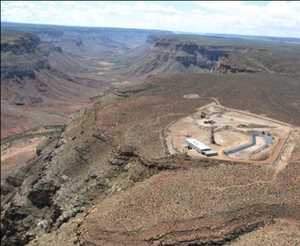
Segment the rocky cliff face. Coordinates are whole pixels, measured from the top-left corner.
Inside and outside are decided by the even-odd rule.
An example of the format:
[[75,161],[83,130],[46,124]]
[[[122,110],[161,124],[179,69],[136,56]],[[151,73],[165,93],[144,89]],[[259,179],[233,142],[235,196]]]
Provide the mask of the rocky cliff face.
[[29,52],[33,52],[41,42],[39,37],[33,34],[27,33],[17,33],[11,32],[13,33],[7,32],[1,32],[1,36],[3,36],[3,39],[1,39],[1,52],[11,52],[15,54],[21,54]]
[[192,41],[179,41],[179,43],[176,39],[162,38],[160,39],[151,39],[150,43],[152,42],[155,49],[161,50],[168,51],[170,55],[169,58],[173,59],[182,65],[187,68],[191,66],[199,67],[200,68],[209,70],[216,66],[217,63],[220,59],[229,57],[230,49],[222,47],[214,46],[203,46],[196,43]]
[[199,38],[195,40],[190,40],[186,38],[180,38],[175,35],[171,36],[158,36],[160,37],[150,36],[147,41],[150,47],[131,55],[135,57],[134,62],[129,68],[138,76],[153,75],[159,73],[166,73],[197,72],[236,73],[244,73],[265,71],[261,67],[257,66],[256,62],[249,62],[247,53],[252,50],[245,47],[235,47],[228,45],[221,45],[211,44],[208,42],[204,42]]
[[81,71],[83,68],[74,59],[71,55],[64,52],[61,47],[57,46],[53,43],[43,42],[36,34],[10,31],[2,31],[1,44],[1,94],[2,98],[10,103],[15,105],[34,104],[49,100],[63,100],[69,96],[73,96],[73,92],[69,92],[75,83],[73,78],[69,75],[74,71]]
[[144,44],[146,39],[149,34],[158,34],[162,33],[167,34],[172,32],[153,30],[125,29],[119,28],[100,28],[78,27],[56,26],[24,24],[7,23],[2,23],[4,28],[12,30],[19,30],[36,34],[43,42],[47,42],[60,47],[65,51],[76,55],[98,59],[105,59],[109,60],[133,47]]
[[2,32],[3,39],[1,39],[1,79],[9,79],[15,77],[21,79],[27,77],[33,79],[35,78],[35,72],[44,69],[51,69],[47,58],[50,52],[49,47],[45,47],[37,36],[33,34],[25,33],[18,33]]
[[[84,212],[86,208],[91,206],[91,202],[96,194],[104,197],[113,192],[117,192],[116,187],[120,185],[127,185],[128,182],[138,182],[158,172],[158,169],[175,169],[163,163],[159,166],[155,167],[151,161],[143,161],[140,156],[136,153],[136,148],[132,146],[124,146],[111,152],[111,140],[100,132],[94,132],[91,138],[83,131],[81,131],[81,137],[85,138],[88,142],[83,145],[78,143],[75,137],[66,137],[66,132],[62,133],[57,139],[48,139],[44,147],[40,150],[36,159],[26,167],[13,173],[4,180],[1,186],[1,204],[2,208],[1,217],[1,223],[2,239],[3,245],[24,245],[39,235],[55,230],[78,214]],[[99,151],[99,147],[102,152],[100,153],[104,163],[97,167],[96,163],[91,169],[91,161],[94,157],[95,151]],[[63,153],[70,160],[67,164],[63,164],[64,160],[61,158]],[[99,168],[103,170],[99,174]]]

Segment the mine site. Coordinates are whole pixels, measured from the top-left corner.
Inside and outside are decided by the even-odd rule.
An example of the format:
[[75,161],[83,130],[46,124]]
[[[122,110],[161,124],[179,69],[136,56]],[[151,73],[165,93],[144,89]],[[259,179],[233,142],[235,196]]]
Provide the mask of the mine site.
[[224,1],[129,2],[83,1],[1,1],[1,246],[181,246],[300,246],[300,43],[299,23],[300,4],[295,1],[230,2]]
[[198,108],[196,113],[172,123],[165,131],[166,137],[166,144],[170,154],[181,153],[185,153],[194,158],[207,157],[220,160],[236,161],[248,163],[259,163],[272,164],[281,157],[280,156],[289,143],[289,138],[294,128],[289,124],[248,112],[225,107],[214,102],[214,103]]

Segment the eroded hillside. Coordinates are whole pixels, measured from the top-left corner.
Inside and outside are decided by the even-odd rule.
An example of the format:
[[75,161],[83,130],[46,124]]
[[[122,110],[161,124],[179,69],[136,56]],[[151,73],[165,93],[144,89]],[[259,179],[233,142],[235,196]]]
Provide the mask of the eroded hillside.
[[[287,230],[298,226],[300,213],[298,201],[300,195],[297,188],[299,172],[298,168],[299,148],[295,148],[285,168],[278,173],[275,165],[251,165],[209,160],[195,160],[183,155],[168,155],[164,143],[164,130],[171,123],[195,112],[198,107],[214,101],[204,95],[194,99],[185,97],[189,92],[201,94],[201,86],[197,87],[203,75],[196,75],[179,90],[174,90],[174,83],[163,80],[158,84],[139,86],[137,90],[133,88],[121,88],[111,94],[104,97],[92,108],[83,112],[75,118],[58,139],[49,141],[29,165],[10,177],[2,187],[4,241],[10,245],[17,241],[24,243],[31,241],[31,245],[58,245],[63,242],[67,245],[147,245],[167,243],[171,245],[206,244],[221,244],[242,241],[250,233],[259,234],[262,229],[280,227],[287,241],[296,244],[300,241],[299,231],[295,229],[293,234],[289,234]],[[254,100],[246,102],[253,112],[260,112]],[[220,93],[219,100],[226,105],[231,102]],[[268,104],[276,116],[278,107]],[[254,236],[251,242],[260,243],[262,239]],[[256,77],[246,79],[249,83],[255,83]],[[225,74],[220,77],[216,75],[216,79],[224,82]],[[272,234],[267,234],[271,241],[277,238]],[[282,223],[288,223],[289,227],[282,227]],[[282,115],[278,114],[277,119],[283,119]],[[295,137],[299,140],[299,130]],[[127,90],[127,97],[123,96]]]
[[83,56],[87,58],[92,58],[96,59],[109,60],[116,58],[118,55],[123,54],[130,49],[144,44],[149,34],[150,35],[172,34],[168,31],[152,30],[134,29],[116,28],[74,27],[64,26],[42,25],[7,23],[3,23],[4,28],[15,31],[21,31],[37,34],[41,40],[60,47],[65,51],[79,56]]
[[[268,44],[261,42],[255,42],[239,40],[224,40],[212,37],[177,35],[168,36],[164,35],[162,36],[150,36],[148,39],[148,45],[139,48],[129,54],[129,63],[128,74],[142,77],[159,74],[192,73],[256,73],[260,72],[275,73],[296,73],[299,62],[296,57],[299,52],[299,46],[282,46],[280,50],[276,49],[272,44]],[[292,64],[288,67],[285,67],[291,58],[297,64]]]
[[12,104],[19,105],[25,105],[39,103],[49,100],[53,100],[62,101],[71,97],[78,96],[76,91],[81,89],[83,92],[87,90],[83,85],[78,85],[70,75],[72,70],[70,66],[68,72],[64,72],[57,66],[56,62],[64,63],[71,58],[67,54],[63,53],[62,49],[41,41],[37,35],[28,33],[17,33],[16,32],[2,32],[3,39],[1,41],[1,79],[4,83],[1,83],[3,99],[8,101]]
[[18,133],[31,128],[45,125],[65,123],[71,113],[91,103],[97,95],[102,95],[118,78],[115,66],[121,56],[129,50],[144,43],[149,33],[165,33],[161,31],[109,28],[87,28],[22,24],[2,23],[1,28],[1,93],[3,112],[1,116],[1,138],[6,137],[14,133]]
[[[67,117],[67,114],[74,111],[81,104],[88,104],[88,97],[96,94],[92,91],[96,88],[101,89],[101,84],[95,79],[80,81],[76,75],[85,73],[88,70],[74,57],[64,52],[61,48],[45,42],[42,42],[37,35],[28,33],[7,31],[2,31],[1,40],[1,102],[3,110],[1,116],[1,136],[4,137],[16,132],[18,132],[38,126],[56,123],[63,123]],[[54,105],[61,105],[61,113],[57,112]],[[78,101],[75,105],[70,105],[71,101]],[[37,113],[45,117],[38,117]],[[65,110],[66,115],[62,115]]]

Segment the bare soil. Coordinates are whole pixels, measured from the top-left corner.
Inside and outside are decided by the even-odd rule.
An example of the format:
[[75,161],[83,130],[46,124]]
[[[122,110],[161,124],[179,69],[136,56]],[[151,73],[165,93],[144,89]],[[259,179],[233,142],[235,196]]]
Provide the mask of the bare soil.
[[[222,160],[245,160],[245,161],[270,163],[274,161],[280,153],[280,150],[285,146],[280,147],[279,152],[277,145],[282,145],[282,141],[287,138],[293,127],[286,123],[277,121],[261,116],[228,108],[213,103],[200,108],[196,112],[189,116],[181,119],[171,125],[166,130],[167,134],[166,139],[166,143],[170,153],[186,153],[192,157],[207,158],[195,150],[187,150],[185,142],[186,138],[192,137],[207,145],[218,152],[217,156],[208,158],[214,158]],[[229,148],[249,143],[251,139],[251,134],[256,131],[270,133],[273,138],[273,144],[265,149],[259,150],[264,145],[264,141],[262,137],[256,137],[256,145],[241,151],[227,155],[223,151]],[[211,143],[211,128],[214,127],[214,132],[216,144]],[[258,158],[260,152],[263,152],[264,159]],[[203,113],[205,114],[205,118],[200,118]],[[208,122],[213,120],[213,125]]]
[[15,144],[4,151],[1,151],[1,179],[5,177],[9,173],[13,170],[17,170],[16,169],[26,165],[26,162],[36,156],[36,148],[41,141],[43,141],[43,138],[38,138],[34,137],[36,138],[30,138],[32,139],[25,141],[20,142],[22,143]]

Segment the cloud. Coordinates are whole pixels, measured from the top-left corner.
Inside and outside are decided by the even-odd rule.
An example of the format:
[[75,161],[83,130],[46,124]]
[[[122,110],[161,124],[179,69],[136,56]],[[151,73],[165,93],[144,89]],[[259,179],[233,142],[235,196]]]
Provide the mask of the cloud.
[[92,1],[78,2],[41,1],[43,2],[17,1],[2,1],[1,13],[2,21],[69,25],[92,26],[125,27],[155,29],[163,29],[176,31],[216,33],[230,33],[256,35],[283,36],[300,37],[300,2],[264,2],[263,4],[256,2],[219,1],[183,2],[96,2]]
[[[199,7],[206,12],[205,16],[209,18],[212,14],[217,23],[216,27],[221,27],[222,29],[218,28],[218,32],[228,29],[232,30],[233,32],[248,33],[259,35],[275,35],[282,36],[286,35],[293,36],[300,36],[300,29],[298,28],[300,24],[300,17],[299,13],[300,9],[300,2],[277,2],[270,2],[264,5],[250,5],[243,2],[198,2]],[[227,24],[225,26],[220,23],[222,21]]]

